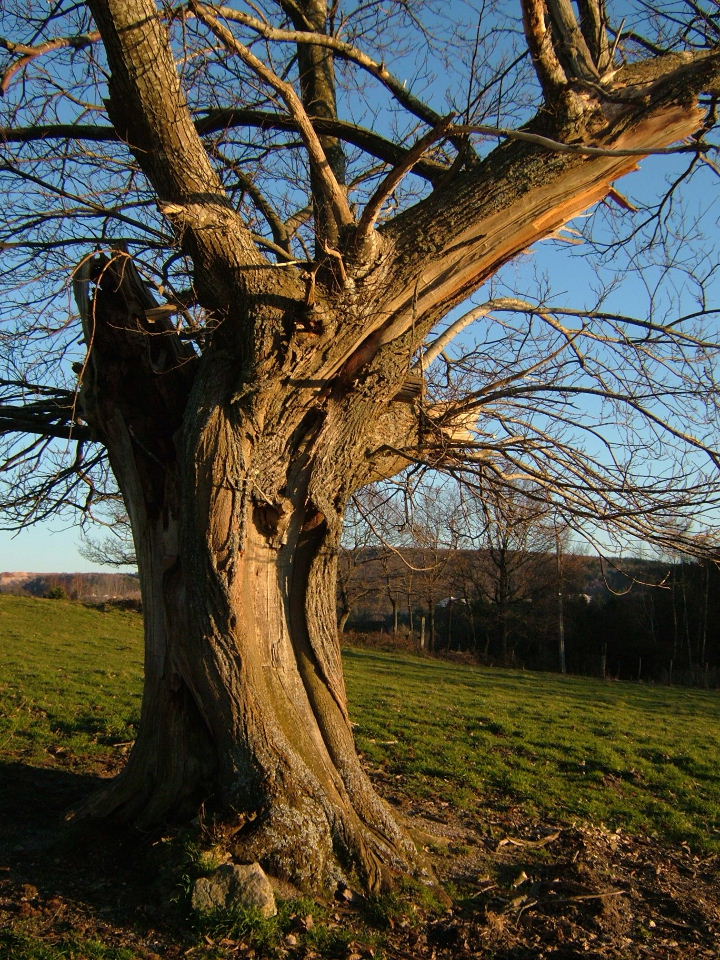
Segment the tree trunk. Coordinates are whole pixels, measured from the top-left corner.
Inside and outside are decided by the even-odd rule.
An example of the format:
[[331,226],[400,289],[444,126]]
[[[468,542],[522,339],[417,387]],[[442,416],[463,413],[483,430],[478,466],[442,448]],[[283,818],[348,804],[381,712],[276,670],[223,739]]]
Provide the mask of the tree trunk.
[[[414,852],[359,765],[349,722],[336,630],[334,586],[336,540],[325,519],[307,508],[301,487],[286,499],[287,514],[280,518],[271,505],[259,503],[249,493],[251,470],[235,473],[242,431],[218,408],[209,410],[194,449],[185,451],[180,541],[177,519],[168,512],[161,523],[149,521],[143,506],[132,510],[146,613],[146,688],[139,736],[126,770],[117,781],[93,801],[93,811],[149,824],[202,803],[222,816],[236,810],[234,848],[243,860],[259,859],[268,870],[305,888],[326,887],[341,879],[340,867],[357,870],[371,890],[382,885],[384,871],[407,869]],[[291,468],[302,452],[289,450]]]
[[[307,889],[327,888],[355,872],[366,889],[380,889],[394,872],[411,870],[417,853],[359,765],[348,715],[336,623],[336,561],[344,508],[339,481],[323,496],[328,481],[322,470],[343,469],[341,450],[350,442],[343,431],[330,429],[316,412],[303,417],[279,403],[277,420],[264,430],[257,429],[257,409],[248,410],[237,396],[237,363],[220,350],[207,354],[190,385],[181,379],[195,363],[191,356],[159,373],[146,353],[148,339],[127,336],[143,313],[127,283],[130,266],[126,262],[110,283],[111,264],[96,301],[97,328],[92,334],[91,378],[82,391],[86,415],[106,444],[130,515],[139,566],[145,616],[145,686],[139,734],[124,772],[89,801],[82,812],[148,826],[170,817],[194,815],[201,806],[228,825],[237,858],[260,861],[268,871]],[[154,415],[167,389],[179,394],[184,383],[183,422],[166,425],[160,437]],[[137,403],[132,376],[146,376],[142,409]],[[119,358],[115,337],[134,343],[129,355]],[[311,447],[332,454],[311,456]],[[270,389],[264,410],[272,409]]]
[[393,636],[396,636],[398,632],[398,602],[396,596],[390,595],[390,600],[392,612],[392,624],[393,622],[392,630]]

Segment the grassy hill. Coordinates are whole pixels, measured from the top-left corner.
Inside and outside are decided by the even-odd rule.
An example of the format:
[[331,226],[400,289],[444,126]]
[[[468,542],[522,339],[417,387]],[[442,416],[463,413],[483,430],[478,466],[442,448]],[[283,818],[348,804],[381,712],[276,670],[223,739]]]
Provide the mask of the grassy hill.
[[358,745],[377,788],[396,807],[453,900],[452,906],[416,882],[382,898],[344,902],[286,898],[276,919],[262,923],[234,912],[199,921],[188,907],[192,881],[215,861],[217,839],[207,825],[141,835],[62,821],[65,811],[123,765],[139,716],[142,664],[141,620],[135,613],[109,609],[105,612],[64,601],[0,595],[0,960],[354,960],[528,960],[538,958],[608,960],[710,960],[720,941],[720,697],[714,693],[472,667],[364,649],[346,650],[345,665]]
[[[525,814],[564,823],[579,819],[660,837],[708,853],[720,850],[720,696],[715,692],[599,681],[558,675],[480,668],[362,649],[345,652],[346,676],[358,745],[375,777],[416,797],[436,797],[481,819],[486,810],[521,807]],[[128,749],[139,714],[142,664],[141,619],[133,612],[94,609],[64,601],[0,596],[0,756],[37,765],[73,764],[95,772],[108,768]]]

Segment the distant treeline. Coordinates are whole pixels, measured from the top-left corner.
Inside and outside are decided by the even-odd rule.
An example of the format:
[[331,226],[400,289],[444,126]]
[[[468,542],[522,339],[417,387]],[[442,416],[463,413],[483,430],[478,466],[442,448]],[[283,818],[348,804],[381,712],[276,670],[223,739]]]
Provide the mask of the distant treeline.
[[436,652],[463,652],[484,663],[568,672],[616,678],[720,687],[720,573],[715,565],[696,562],[663,562],[638,559],[604,561],[596,557],[532,551],[387,549],[375,547],[345,552],[341,558],[338,595],[339,629],[361,636],[382,634],[385,644],[395,643]]
[[[435,653],[461,653],[483,663],[544,670],[562,670],[596,676],[720,687],[720,572],[714,564],[633,559],[606,560],[584,555],[518,550],[460,550],[433,548],[385,548],[378,546],[343,551],[340,558],[338,584],[338,623],[341,633]],[[121,573],[5,574],[0,574],[0,591],[97,603],[118,602],[140,609],[140,587],[136,575]]]
[[76,600],[86,602],[128,601],[139,608],[140,596],[140,588],[137,576],[123,573],[55,573],[43,574],[29,573],[27,574],[0,574],[0,593],[24,594],[39,597]]

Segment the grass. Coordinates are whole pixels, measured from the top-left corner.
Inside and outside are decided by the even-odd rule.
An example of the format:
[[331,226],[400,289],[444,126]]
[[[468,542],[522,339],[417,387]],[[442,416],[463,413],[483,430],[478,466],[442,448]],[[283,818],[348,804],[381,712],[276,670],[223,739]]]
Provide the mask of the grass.
[[96,940],[80,938],[73,936],[64,937],[53,943],[49,943],[37,937],[15,930],[0,931],[0,956],[9,960],[138,960],[136,952],[128,948],[108,946]]
[[647,834],[709,852],[720,851],[720,699],[718,692],[601,681],[585,678],[471,667],[371,651],[349,650],[344,659],[358,745],[369,764],[401,778],[404,791],[412,795],[432,795],[480,816],[497,805],[521,805],[526,812],[561,823],[576,820],[603,822],[612,828]]
[[[716,692],[595,681],[591,679],[466,666],[353,648],[343,655],[358,745],[369,767],[392,779],[410,796],[430,796],[482,818],[487,810],[508,805],[521,805],[525,812],[560,824],[582,819],[650,835],[707,852],[720,851],[720,697]],[[0,595],[0,759],[45,765],[70,757],[89,770],[116,745],[132,740],[139,713],[142,663],[140,618],[131,612],[92,609],[62,600],[41,600]]]
[[141,619],[134,612],[115,610],[104,611],[63,600],[50,600],[0,595],[0,757],[36,763],[48,760],[49,756],[82,758],[86,765],[115,745],[133,740],[140,709],[142,664]]
[[[197,931],[206,942],[230,944],[243,951],[251,949],[261,958],[270,958],[284,954],[282,947],[289,944],[294,947],[315,952],[322,956],[345,957],[355,932],[351,927],[331,920],[328,909],[309,899],[291,899],[278,902],[278,914],[269,918],[264,918],[256,911],[248,908],[220,909],[196,918],[195,923]],[[365,940],[371,939],[373,935],[363,930]]]

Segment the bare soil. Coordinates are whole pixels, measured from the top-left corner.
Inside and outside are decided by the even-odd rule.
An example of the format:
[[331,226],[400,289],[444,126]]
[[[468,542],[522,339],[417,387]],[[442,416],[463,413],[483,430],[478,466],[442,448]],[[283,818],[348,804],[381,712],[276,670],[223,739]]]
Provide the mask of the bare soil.
[[[401,911],[388,911],[373,930],[367,903],[359,896],[330,903],[327,923],[357,933],[348,945],[320,953],[292,934],[266,955],[244,943],[199,936],[189,920],[176,863],[167,857],[168,844],[159,836],[110,832],[66,823],[63,814],[95,785],[98,776],[86,773],[72,757],[56,757],[52,767],[0,764],[0,930],[17,930],[41,939],[49,948],[71,935],[128,950],[142,960],[269,955],[307,960],[327,955],[349,960],[374,957],[433,960],[444,958],[481,958],[485,960],[615,960],[629,958],[684,960],[720,958],[720,856],[701,857],[686,847],[670,847],[652,839],[611,832],[601,825],[563,825],[531,821],[518,806],[494,809],[482,820],[454,809],[441,798],[419,801],[402,793],[402,782],[378,774],[377,787],[406,817],[453,903],[431,909],[408,893]],[[118,762],[108,757],[106,776]]]

